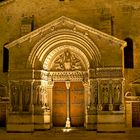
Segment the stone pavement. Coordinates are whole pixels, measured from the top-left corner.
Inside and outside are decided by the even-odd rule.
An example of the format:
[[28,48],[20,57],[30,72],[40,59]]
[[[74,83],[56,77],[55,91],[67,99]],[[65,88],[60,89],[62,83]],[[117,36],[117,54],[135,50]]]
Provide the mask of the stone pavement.
[[64,132],[67,131],[63,128],[54,128],[50,130],[44,131],[36,131],[32,133],[7,133],[5,130],[5,129],[0,128],[0,140],[140,140],[140,129],[135,129],[131,131],[127,131],[126,133],[98,133],[95,131],[87,131],[83,129],[73,129],[68,132]]

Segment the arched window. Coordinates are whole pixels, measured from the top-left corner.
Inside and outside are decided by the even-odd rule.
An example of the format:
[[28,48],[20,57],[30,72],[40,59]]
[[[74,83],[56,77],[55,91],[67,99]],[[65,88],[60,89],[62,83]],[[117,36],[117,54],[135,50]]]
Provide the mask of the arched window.
[[124,68],[133,68],[134,67],[133,58],[133,40],[130,38],[126,38],[125,40],[127,43],[127,45],[124,49]]
[[[3,47],[3,72],[8,72],[9,62],[9,50],[7,48]],[[3,45],[9,44],[7,43]]]

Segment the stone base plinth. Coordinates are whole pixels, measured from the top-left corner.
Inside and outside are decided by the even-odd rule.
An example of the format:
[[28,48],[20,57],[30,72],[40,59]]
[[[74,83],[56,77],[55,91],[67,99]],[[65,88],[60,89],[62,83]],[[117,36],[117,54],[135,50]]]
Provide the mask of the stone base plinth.
[[97,115],[97,131],[100,132],[125,132],[125,117],[124,113],[120,113],[118,112],[119,113],[114,112],[116,113],[112,113],[106,112],[107,113],[103,112],[105,113],[101,112],[103,113]]
[[85,125],[86,129],[89,130],[96,130],[97,128],[97,115],[92,115],[94,114],[90,115],[88,114],[87,116],[86,114]]
[[34,129],[37,130],[41,130],[50,129],[51,127],[50,118],[50,114],[48,113],[44,113],[42,114],[34,115]]
[[9,113],[8,117],[7,118],[7,127],[6,125],[7,132],[33,132],[34,130],[34,116],[32,114],[26,113],[21,113],[23,114],[17,113]]

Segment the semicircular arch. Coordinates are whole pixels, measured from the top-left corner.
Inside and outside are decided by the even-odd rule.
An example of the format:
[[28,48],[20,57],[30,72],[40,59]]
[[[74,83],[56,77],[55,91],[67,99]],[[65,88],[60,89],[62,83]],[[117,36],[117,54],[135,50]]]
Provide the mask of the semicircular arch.
[[86,57],[90,65],[89,67],[94,67],[96,64],[96,66],[100,63],[101,57],[100,53],[97,47],[91,39],[85,35],[84,35],[81,33],[77,32],[67,29],[62,29],[60,30],[54,31],[51,33],[47,35],[38,42],[33,48],[28,59],[28,65],[26,66],[30,66],[35,69],[38,68],[43,67],[43,65],[47,57],[50,53],[53,50],[61,46],[71,46],[71,47],[79,49]]

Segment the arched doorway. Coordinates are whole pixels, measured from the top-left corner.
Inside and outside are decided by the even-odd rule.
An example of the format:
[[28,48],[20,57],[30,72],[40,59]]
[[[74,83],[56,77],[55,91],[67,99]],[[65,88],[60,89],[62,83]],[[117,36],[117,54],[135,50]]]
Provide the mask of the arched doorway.
[[[67,112],[69,112],[70,118],[70,123],[72,127],[79,127],[84,126],[85,116],[85,111],[84,94],[84,87],[82,83],[83,82],[71,82],[70,85],[69,92],[70,96],[69,97],[69,102],[67,99],[67,90],[65,82],[55,82],[53,88],[53,112],[52,116],[53,120],[53,126],[65,126],[66,124],[67,116]],[[67,103],[69,106],[69,111],[67,108]]]
[[[79,126],[83,126],[84,124],[84,115],[85,117],[84,111],[85,113],[84,92],[83,79],[78,79],[78,73],[76,76],[77,71],[80,71],[85,70],[85,65],[82,63],[84,63],[80,56],[79,56],[68,48],[67,49],[63,49],[63,52],[59,52],[59,53],[56,57],[51,60],[50,65],[50,71],[53,71],[54,75],[57,75],[55,80],[53,77],[51,77],[54,81],[52,97],[52,120],[53,126],[66,126],[68,125],[66,124],[71,123],[68,126],[75,126],[73,127]],[[68,85],[66,84],[69,83]]]

